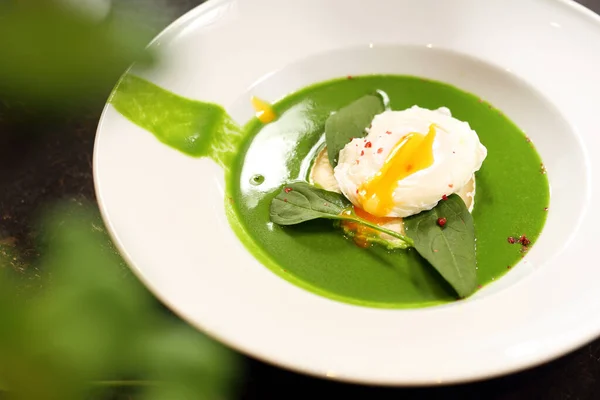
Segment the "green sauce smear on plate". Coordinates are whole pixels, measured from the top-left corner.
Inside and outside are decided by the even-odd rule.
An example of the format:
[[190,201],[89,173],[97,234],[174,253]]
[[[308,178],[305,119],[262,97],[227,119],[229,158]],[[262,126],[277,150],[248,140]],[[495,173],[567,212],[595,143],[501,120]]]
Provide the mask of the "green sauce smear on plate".
[[188,155],[196,157],[209,157],[223,167],[229,165],[237,152],[242,138],[242,132],[222,107],[216,104],[192,100],[176,95],[134,75],[126,74],[119,82],[109,101],[121,114],[137,125],[151,132],[162,142]]
[[414,308],[444,303],[457,300],[453,290],[413,249],[390,251],[382,247],[359,248],[328,221],[315,221],[295,226],[280,227],[269,221],[269,205],[281,186],[290,180],[306,179],[313,159],[321,145],[325,121],[331,113],[375,90],[383,90],[389,97],[392,110],[402,110],[415,105],[432,109],[447,106],[455,118],[469,122],[487,148],[488,155],[476,177],[477,190],[473,214],[477,240],[478,283],[484,285],[500,277],[523,257],[520,244],[510,244],[507,239],[525,234],[532,243],[537,239],[545,222],[549,200],[549,185],[539,156],[523,132],[498,110],[475,96],[443,83],[410,76],[378,75],[339,79],[310,86],[283,99],[273,106],[279,118],[266,126],[254,117],[243,130],[237,127],[221,106],[179,97],[137,77],[126,75],[111,96],[111,104],[128,119],[151,132],[161,141],[191,156],[210,157],[225,168],[228,196],[225,206],[232,227],[242,242],[260,261],[278,275],[306,289],[332,299],[365,306],[385,308]]

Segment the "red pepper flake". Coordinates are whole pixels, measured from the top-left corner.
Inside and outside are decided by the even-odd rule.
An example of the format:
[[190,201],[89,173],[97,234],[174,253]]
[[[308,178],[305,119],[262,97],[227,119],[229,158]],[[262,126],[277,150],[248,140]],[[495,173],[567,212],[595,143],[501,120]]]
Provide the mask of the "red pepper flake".
[[478,101],[479,103],[483,103],[483,99],[479,98]]
[[453,188],[454,185],[453,184],[449,184],[448,186],[449,188]]
[[527,246],[531,244],[531,242],[525,235],[521,235],[521,237],[519,239],[519,244],[520,242],[523,246]]
[[478,285],[477,288],[480,289],[482,288],[482,285]]
[[512,237],[508,237],[507,242],[508,240],[508,243],[512,244],[516,243],[516,239],[515,238],[511,236]]
[[356,160],[356,164],[358,165],[359,164],[359,160]]
[[377,151],[378,155],[379,154],[383,152],[383,148],[379,148]]
[[510,271],[511,267],[510,264],[509,266],[508,264],[507,269],[509,269]]
[[348,79],[353,79],[353,76],[352,75],[348,75],[347,78]]
[[359,194],[359,190],[357,188],[356,190],[356,194]]
[[372,143],[369,141],[367,142],[366,142],[364,147],[366,148],[370,148],[372,147]]
[[287,198],[284,198],[284,202],[288,203],[286,202],[288,202]]
[[444,194],[442,197],[442,200],[446,201],[448,199],[447,195]]
[[364,156],[364,150],[362,151],[361,152],[360,156]]
[[546,207],[542,210],[547,211],[550,209],[547,207]]
[[284,190],[285,193],[290,193],[293,189],[290,187],[286,187]]
[[393,133],[390,131],[386,131],[386,135],[387,133],[388,135]]
[[446,224],[447,223],[447,219],[442,217],[443,218],[438,218],[437,220],[437,224],[441,227],[443,228]]

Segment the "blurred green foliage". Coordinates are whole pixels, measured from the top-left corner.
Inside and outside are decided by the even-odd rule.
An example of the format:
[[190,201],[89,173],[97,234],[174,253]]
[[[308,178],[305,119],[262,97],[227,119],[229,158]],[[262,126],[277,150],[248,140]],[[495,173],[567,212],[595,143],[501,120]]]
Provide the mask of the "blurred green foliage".
[[[13,273],[13,266],[21,264],[17,247],[0,242],[0,391],[0,399],[37,400],[99,399],[111,395],[115,386],[133,388],[137,398],[152,400],[209,399],[227,399],[233,395],[237,364],[232,353],[158,307],[158,303],[134,277],[119,266],[123,260],[106,245],[107,237],[98,226],[98,217],[92,210],[71,205],[56,209],[43,221],[41,255],[34,270],[44,272],[43,283],[34,288],[22,284],[23,276]],[[52,0],[0,1],[0,100],[17,99],[50,111],[70,111],[95,95],[105,95],[131,63],[149,64],[155,58],[144,49],[156,29],[142,11],[115,3],[106,18],[94,19]]]
[[230,397],[236,364],[231,352],[159,309],[153,299],[137,280],[124,277],[117,255],[99,245],[106,237],[94,227],[91,211],[57,209],[43,224],[46,251],[39,262],[42,269],[50,272],[41,289],[18,293],[8,268],[1,265],[0,292],[0,375],[10,399],[46,399],[51,400],[82,399],[91,392],[98,393],[103,385],[90,383],[127,378],[143,380],[143,398],[154,400],[195,399],[225,399]]
[[4,96],[42,103],[46,107],[61,107],[65,101],[74,106],[93,95],[112,87],[124,70],[135,60],[141,65],[151,63],[154,57],[144,48],[157,29],[147,22],[157,19],[144,18],[145,14],[138,8],[136,12],[124,6],[114,7],[106,17],[98,20],[79,10],[75,10],[56,0],[17,0],[11,1],[0,1],[0,92]]

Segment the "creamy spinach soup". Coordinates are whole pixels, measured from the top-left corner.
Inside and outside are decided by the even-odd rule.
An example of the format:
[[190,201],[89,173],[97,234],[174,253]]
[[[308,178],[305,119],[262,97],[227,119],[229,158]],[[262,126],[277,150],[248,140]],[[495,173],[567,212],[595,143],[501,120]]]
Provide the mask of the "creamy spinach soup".
[[110,101],[127,118],[155,134],[159,140],[192,156],[210,156],[225,168],[227,183],[226,207],[232,226],[246,247],[267,267],[280,276],[308,290],[336,300],[373,307],[400,308],[419,307],[453,301],[502,276],[521,259],[540,234],[548,211],[549,189],[544,167],[530,140],[503,113],[480,98],[443,83],[408,76],[378,75],[340,78],[311,86],[278,101],[272,107],[255,98],[252,102],[260,113],[243,128],[238,128],[220,106],[181,98],[134,76],[125,76]]

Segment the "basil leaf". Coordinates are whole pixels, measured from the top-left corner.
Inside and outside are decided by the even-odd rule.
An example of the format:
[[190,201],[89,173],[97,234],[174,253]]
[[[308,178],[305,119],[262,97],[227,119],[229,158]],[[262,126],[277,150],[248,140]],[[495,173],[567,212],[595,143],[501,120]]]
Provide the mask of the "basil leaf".
[[[282,187],[281,192],[272,200],[270,208],[270,220],[280,225],[292,225],[320,218],[351,221],[359,223],[402,240],[404,242],[393,246],[397,248],[406,248],[414,246],[421,256],[427,260],[454,289],[463,298],[474,292],[477,287],[474,226],[471,215],[460,196],[454,194],[439,202],[435,208],[404,219],[405,236],[372,223],[357,216],[354,212],[351,203],[341,194],[320,189],[305,182],[294,182]],[[374,236],[371,241],[382,244],[386,242]],[[438,222],[438,218],[445,218],[445,225],[441,228]]]
[[270,207],[270,217],[271,221],[280,225],[292,225],[311,220],[320,218],[335,219],[342,219],[341,213],[352,204],[342,195],[317,188],[305,182],[295,182],[284,186],[281,191],[272,201]]
[[339,157],[339,152],[354,138],[361,138],[366,136],[365,128],[369,127],[375,115],[382,113],[385,109],[384,100],[381,95],[372,94],[362,97],[343,108],[328,118],[325,125],[325,135],[329,161],[333,168],[337,165]]
[[407,248],[413,245],[412,240],[401,234],[372,223],[357,216],[351,204],[343,195],[318,188],[305,182],[295,182],[282,187],[281,191],[272,201],[270,207],[270,220],[279,225],[292,225],[320,218],[350,221],[364,225],[377,231],[385,233],[402,241],[396,248]]
[[[414,246],[421,256],[427,260],[454,289],[462,297],[466,297],[475,291],[477,286],[474,227],[472,217],[462,199],[458,195],[454,194],[441,201],[433,209],[404,219],[404,226],[407,235],[414,240]],[[438,218],[446,218],[446,223],[442,228],[438,223]]]

